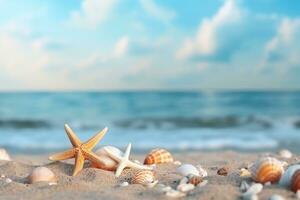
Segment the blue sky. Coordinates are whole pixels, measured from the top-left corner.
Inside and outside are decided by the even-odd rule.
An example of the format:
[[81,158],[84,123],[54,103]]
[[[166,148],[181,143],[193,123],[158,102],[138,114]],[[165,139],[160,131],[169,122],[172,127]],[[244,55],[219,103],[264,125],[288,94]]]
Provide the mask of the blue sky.
[[300,1],[260,0],[217,0],[213,1],[135,0],[43,0],[0,0],[0,71],[0,90],[116,90],[149,89],[300,89]]

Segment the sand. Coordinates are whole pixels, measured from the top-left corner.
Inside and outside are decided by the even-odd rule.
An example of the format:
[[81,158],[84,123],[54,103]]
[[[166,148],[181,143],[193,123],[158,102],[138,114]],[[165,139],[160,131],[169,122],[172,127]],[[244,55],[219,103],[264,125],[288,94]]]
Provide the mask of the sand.
[[[102,170],[88,167],[88,164],[75,178],[71,176],[74,161],[60,162],[51,162],[47,160],[48,155],[37,155],[33,156],[27,155],[12,155],[14,161],[0,161],[0,174],[5,176],[5,178],[0,178],[0,199],[57,199],[61,200],[66,199],[169,199],[161,189],[161,187],[147,188],[141,185],[133,184],[126,187],[120,187],[119,184],[125,181],[130,182],[130,177],[132,173],[132,169],[126,169],[122,174],[120,178],[115,178],[112,172]],[[178,153],[174,154],[175,159],[185,163],[190,163],[196,165],[201,164],[208,172],[208,184],[203,187],[197,187],[186,195],[186,199],[216,199],[227,200],[240,199],[240,194],[239,187],[242,180],[251,182],[251,178],[243,178],[239,176],[239,169],[247,166],[255,160],[266,153],[243,153],[228,151],[224,152],[192,152]],[[59,180],[57,185],[50,185],[47,183],[28,184],[26,178],[33,168],[42,165],[48,167],[58,176]],[[167,185],[175,188],[182,176],[176,173],[177,166],[173,164],[163,164],[157,166],[156,172],[159,183]],[[295,194],[287,189],[274,185],[264,186],[263,191],[258,195],[259,199],[267,199],[273,194],[279,194],[288,199],[295,199]],[[217,174],[217,169],[223,167],[228,167],[230,173],[226,176],[221,176]],[[286,161],[290,164],[299,162],[299,156],[293,156],[294,158],[286,159],[279,158]],[[139,154],[131,156],[132,159],[143,160],[144,155]],[[10,178],[12,182],[7,184],[6,178]]]

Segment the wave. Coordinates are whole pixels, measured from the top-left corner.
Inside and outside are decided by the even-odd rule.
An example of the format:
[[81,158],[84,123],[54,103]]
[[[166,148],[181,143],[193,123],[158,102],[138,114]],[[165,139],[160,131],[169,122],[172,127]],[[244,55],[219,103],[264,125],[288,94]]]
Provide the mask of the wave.
[[0,128],[9,128],[20,129],[29,128],[33,129],[42,128],[49,128],[52,126],[48,121],[40,120],[22,119],[0,119]]

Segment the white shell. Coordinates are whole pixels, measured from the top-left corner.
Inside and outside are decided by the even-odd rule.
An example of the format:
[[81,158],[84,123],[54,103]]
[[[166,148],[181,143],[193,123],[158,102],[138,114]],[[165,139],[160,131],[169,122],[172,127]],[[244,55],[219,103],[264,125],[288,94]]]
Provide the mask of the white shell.
[[49,169],[45,167],[36,167],[31,173],[28,178],[29,182],[29,183],[42,182],[56,182],[57,179],[56,178],[55,174]]
[[197,168],[199,172],[199,176],[203,178],[208,176],[208,174],[206,170],[200,165],[197,165],[196,168]]
[[96,154],[99,156],[104,156],[102,155],[106,156],[110,156],[109,155],[105,149],[108,149],[109,151],[115,153],[113,154],[117,154],[121,156],[122,158],[123,156],[123,152],[119,149],[113,146],[106,146],[99,148],[96,152]]
[[255,195],[262,191],[263,187],[263,185],[259,183],[254,183],[256,184],[251,185],[246,192],[241,195],[244,196],[248,196]]
[[5,149],[4,148],[0,148],[0,160],[9,161],[11,161],[11,159],[9,155]]
[[11,183],[13,181],[9,178],[6,178],[5,181],[7,183]]
[[187,192],[192,190],[196,187],[192,184],[180,184],[177,186],[177,190],[181,191],[182,192]]
[[286,149],[283,149],[278,152],[279,156],[281,156],[283,158],[291,158],[293,155],[290,151]]
[[97,150],[96,150],[95,154],[98,155],[98,156],[102,162],[103,163],[105,164],[101,165],[100,165],[92,163],[92,166],[98,168],[106,170],[114,171],[117,168],[118,162],[112,158],[108,155],[105,149],[106,148],[110,150],[115,153],[123,156],[123,155],[122,151],[117,148],[113,146],[106,146],[102,147]]
[[282,176],[279,182],[279,185],[287,187],[289,187],[291,183],[292,177],[297,170],[300,169],[300,164],[295,164],[297,165],[292,165],[288,167],[284,174]]
[[281,196],[276,194],[275,194],[273,195],[268,199],[271,200],[284,200],[286,199]]
[[198,169],[194,166],[190,164],[185,164],[181,165],[181,166],[177,168],[176,172],[184,176],[186,176],[190,174],[196,175],[198,176],[200,175]]
[[121,187],[125,187],[129,185],[129,183],[125,181],[126,182],[122,182],[121,184],[118,185]]

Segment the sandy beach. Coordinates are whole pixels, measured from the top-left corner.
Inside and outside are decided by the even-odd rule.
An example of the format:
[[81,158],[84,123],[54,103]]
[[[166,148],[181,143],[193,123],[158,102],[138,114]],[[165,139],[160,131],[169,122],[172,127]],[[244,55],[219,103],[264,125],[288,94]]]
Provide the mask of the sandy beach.
[[[69,160],[65,162],[51,162],[47,160],[48,154],[29,156],[31,155],[22,155],[11,155],[14,161],[0,161],[0,172],[1,176],[0,183],[0,199],[29,199],[33,200],[42,199],[139,199],[170,199],[162,190],[162,183],[166,186],[171,186],[174,190],[183,176],[175,172],[178,165],[173,164],[161,164],[156,166],[156,177],[159,182],[155,187],[149,188],[136,184],[130,184],[124,188],[118,185],[125,181],[130,181],[133,170],[127,168],[119,178],[115,178],[113,172],[90,168],[87,162],[84,169],[75,177],[71,177],[73,166],[73,160]],[[184,198],[189,199],[240,199],[241,192],[239,188],[242,181],[252,182],[251,178],[243,177],[239,175],[240,169],[246,167],[259,157],[265,155],[270,155],[278,158],[290,164],[298,163],[300,158],[294,155],[292,158],[288,159],[279,158],[276,154],[268,153],[241,153],[230,151],[224,152],[194,152],[178,153],[174,154],[174,159],[184,163],[189,163],[195,165],[199,164],[208,171],[208,176],[204,179],[209,182],[203,187],[196,186],[194,190],[188,192]],[[52,170],[58,176],[58,181],[57,185],[50,185],[46,183],[27,184],[27,175],[37,166],[45,166]],[[282,196],[286,199],[295,199],[295,193],[285,188],[279,187],[277,184],[264,186],[263,191],[258,194],[259,199],[269,199],[272,194],[278,194]],[[228,167],[228,176],[221,176],[217,174],[217,170],[222,167]],[[136,159],[142,162],[145,156],[141,154],[136,154],[131,156],[132,160]],[[12,182],[7,182],[8,177]]]

